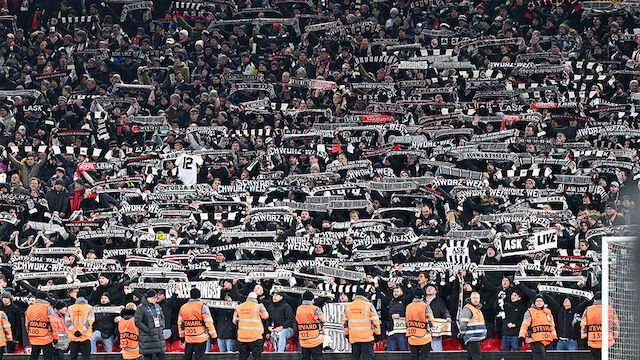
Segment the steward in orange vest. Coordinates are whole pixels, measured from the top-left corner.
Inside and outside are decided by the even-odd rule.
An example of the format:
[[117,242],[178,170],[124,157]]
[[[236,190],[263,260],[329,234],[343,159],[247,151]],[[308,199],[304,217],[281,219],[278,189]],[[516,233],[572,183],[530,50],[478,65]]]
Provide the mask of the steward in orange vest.
[[519,334],[520,346],[525,342],[531,345],[531,349],[533,354],[533,359],[539,359],[544,360],[546,357],[546,348],[553,340],[557,339],[554,320],[550,310],[546,306],[542,295],[538,295],[535,300],[534,307],[528,309],[524,316]]
[[[9,341],[13,341],[12,331],[11,329],[11,325],[5,312],[0,311],[0,352],[4,353],[4,349]],[[1,360],[1,355],[0,358]]]
[[326,320],[321,309],[313,304],[313,294],[308,290],[303,293],[303,303],[297,308],[296,315],[296,321],[299,335],[298,335],[301,347],[301,360],[318,360],[322,359],[322,355],[324,338],[324,328]]
[[238,333],[238,342],[239,360],[246,360],[251,352],[253,355],[254,359],[260,359],[263,348],[263,338],[264,326],[262,320],[269,319],[269,315],[263,304],[258,303],[256,292],[250,292],[246,301],[238,306],[234,312],[233,319],[233,323],[237,325]]
[[86,299],[79,297],[74,304],[68,307],[66,316],[65,317],[65,324],[68,329],[69,348],[72,359],[76,359],[79,352],[82,351],[83,359],[87,360],[90,359],[91,348],[92,328],[95,318],[93,307],[88,304]]
[[374,335],[380,335],[381,333],[379,316],[373,304],[368,301],[364,288],[358,286],[354,301],[347,305],[343,314],[343,326],[352,346],[352,359],[359,359],[368,360],[373,358],[373,349]]
[[58,340],[59,330],[58,324],[55,313],[50,303],[45,300],[47,293],[38,292],[36,301],[28,307],[25,316],[25,325],[29,340],[32,346],[31,358],[38,358],[41,351],[42,351],[44,359],[48,360],[52,359],[53,351],[53,342]]
[[139,351],[139,330],[135,325],[135,320],[134,318],[136,309],[136,305],[133,303],[128,303],[121,313],[121,318],[118,322],[118,332],[120,335],[120,346],[123,359],[128,360],[138,359],[142,356]]
[[[594,304],[588,307],[583,314],[581,322],[581,338],[587,340],[593,356],[591,357],[601,359],[602,340],[603,335],[602,328],[602,308],[601,293],[599,292],[594,295]],[[614,311],[612,306],[609,305],[609,316],[608,343],[608,347],[612,347],[615,342],[615,338],[619,337],[620,324],[617,315]]]
[[178,317],[178,322],[179,336],[185,339],[186,344],[185,349],[185,359],[192,359],[193,355],[197,359],[202,359],[205,353],[207,341],[209,337],[216,338],[217,336],[212,317],[208,306],[199,300],[201,294],[200,290],[193,287],[190,291],[190,298],[188,302],[181,307]]
[[478,360],[482,358],[481,351],[481,342],[487,337],[487,331],[484,317],[480,309],[480,294],[474,291],[466,301],[467,303],[459,314],[459,325],[460,333],[463,337],[466,347],[468,358],[472,360]]
[[431,349],[431,329],[433,317],[432,311],[428,304],[425,302],[426,294],[424,289],[419,287],[414,290],[414,297],[413,302],[408,305],[405,312],[407,336],[411,351],[411,360],[427,360]]

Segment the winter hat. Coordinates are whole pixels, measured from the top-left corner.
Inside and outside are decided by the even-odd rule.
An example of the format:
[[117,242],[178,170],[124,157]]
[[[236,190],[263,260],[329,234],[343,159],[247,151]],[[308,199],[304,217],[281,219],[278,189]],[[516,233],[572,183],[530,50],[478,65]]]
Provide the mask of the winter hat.
[[304,300],[309,301],[313,300],[314,297],[312,293],[308,290],[304,292],[302,297],[303,299]]
[[199,289],[195,288],[192,288],[190,291],[190,297],[193,299],[197,299],[201,297],[201,293]]

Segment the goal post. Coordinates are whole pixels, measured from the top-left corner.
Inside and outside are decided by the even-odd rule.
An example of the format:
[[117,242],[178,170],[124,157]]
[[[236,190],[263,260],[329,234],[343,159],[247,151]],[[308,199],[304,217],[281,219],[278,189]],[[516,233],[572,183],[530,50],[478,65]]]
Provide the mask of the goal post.
[[[640,347],[640,332],[637,325],[637,303],[639,299],[638,288],[638,278],[637,265],[638,261],[636,249],[639,240],[631,235],[621,237],[603,237],[602,242],[602,337],[602,360],[615,360],[638,359],[640,355],[638,351]],[[609,305],[618,317],[619,327],[619,335],[615,340],[614,346],[608,348],[610,333],[609,329],[613,329],[613,319],[609,317]]]

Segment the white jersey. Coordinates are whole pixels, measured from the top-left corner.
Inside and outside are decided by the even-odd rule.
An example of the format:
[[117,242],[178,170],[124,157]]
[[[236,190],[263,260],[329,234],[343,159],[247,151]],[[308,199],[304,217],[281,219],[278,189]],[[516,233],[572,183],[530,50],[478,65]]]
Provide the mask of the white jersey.
[[197,166],[203,166],[203,160],[201,156],[197,155],[198,156],[185,155],[183,154],[178,157],[175,162],[176,166],[178,170],[178,179],[182,181],[183,184],[188,185],[192,185],[197,183]]

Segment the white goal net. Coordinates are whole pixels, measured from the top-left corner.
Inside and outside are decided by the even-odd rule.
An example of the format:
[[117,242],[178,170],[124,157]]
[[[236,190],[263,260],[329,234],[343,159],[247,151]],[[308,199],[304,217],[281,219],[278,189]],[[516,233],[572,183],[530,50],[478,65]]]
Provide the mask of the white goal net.
[[[637,271],[638,259],[635,246],[637,242],[637,237],[604,237],[603,241],[602,272],[602,300],[603,306],[602,327],[603,331],[602,336],[602,360],[623,360],[640,359],[640,330],[637,324],[637,314],[639,296],[638,289],[638,275]],[[613,329],[614,319],[609,318],[607,309],[611,306],[618,319],[619,325],[619,336],[614,338],[615,344],[609,348],[603,344],[607,344],[612,333],[603,329]]]

